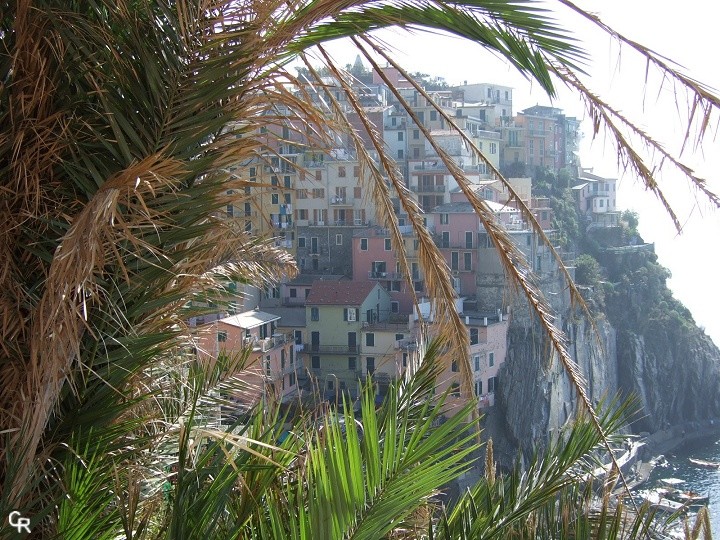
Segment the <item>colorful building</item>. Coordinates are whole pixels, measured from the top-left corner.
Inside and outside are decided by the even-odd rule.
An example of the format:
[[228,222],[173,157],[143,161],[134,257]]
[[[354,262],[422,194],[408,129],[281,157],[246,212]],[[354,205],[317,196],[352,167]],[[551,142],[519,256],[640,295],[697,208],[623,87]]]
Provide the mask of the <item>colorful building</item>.
[[247,360],[241,372],[245,387],[238,394],[231,396],[242,406],[251,406],[264,399],[269,399],[285,401],[297,394],[297,379],[298,371],[302,371],[302,365],[297,359],[292,335],[278,331],[279,316],[258,310],[253,310],[216,320],[197,329],[197,353],[200,360],[209,361],[225,356],[248,354]]
[[322,392],[333,395],[337,392],[347,392],[352,396],[357,395],[358,384],[363,375],[375,371],[375,364],[371,357],[364,356],[364,343],[361,338],[363,329],[369,325],[379,322],[387,321],[390,313],[390,295],[376,282],[335,282],[315,281],[306,300],[306,326],[303,352],[307,367]]

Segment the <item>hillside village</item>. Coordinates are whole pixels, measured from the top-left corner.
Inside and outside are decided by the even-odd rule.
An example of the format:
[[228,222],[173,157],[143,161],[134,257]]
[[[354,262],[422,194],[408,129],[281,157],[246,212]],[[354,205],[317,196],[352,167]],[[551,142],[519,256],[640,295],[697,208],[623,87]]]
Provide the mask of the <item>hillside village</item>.
[[[332,135],[332,148],[325,150],[312,137],[278,121],[276,152],[256,161],[238,164],[234,173],[247,181],[247,187],[226,210],[227,216],[240,220],[247,232],[272,239],[295,256],[300,274],[261,291],[231,283],[228,309],[190,320],[198,330],[197,354],[207,358],[251,348],[247,396],[235,396],[244,407],[268,398],[291,402],[306,393],[317,391],[326,399],[335,401],[342,392],[355,399],[360,385],[371,375],[380,396],[390,381],[401,376],[418,347],[418,328],[421,320],[432,322],[433,310],[417,255],[418,243],[397,200],[394,210],[403,236],[403,246],[395,245],[368,193],[369,177],[350,138]],[[483,82],[427,91],[432,104],[390,67],[382,75],[397,85],[404,100],[412,106],[409,114],[389,91],[380,75],[355,64],[350,71],[365,114],[371,119],[396,162],[407,189],[422,210],[425,224],[448,265],[457,297],[456,306],[468,332],[475,393],[480,409],[494,406],[499,370],[506,357],[508,324],[513,315],[503,267],[481,221],[452,174],[417,125],[421,123],[467,177],[477,195],[485,201],[526,258],[540,283],[558,284],[562,280],[550,252],[522,216],[515,200],[491,170],[500,169],[550,239],[554,242],[553,213],[546,197],[534,196],[531,175],[536,169],[572,171],[574,201],[589,226],[603,227],[617,225],[620,215],[616,208],[616,182],[581,168],[577,156],[580,122],[554,107],[536,106],[515,113],[511,88]],[[307,98],[334,102],[348,112],[371,157],[375,154],[367,130],[345,102],[341,84],[333,77],[324,77],[321,90],[316,85],[298,90]],[[449,360],[438,390],[450,389],[451,396],[460,397],[457,362]],[[489,165],[475,155],[439,113],[448,115],[485,155]],[[402,248],[408,255],[410,275],[403,273],[396,254]],[[572,254],[564,254],[565,265],[572,266]]]

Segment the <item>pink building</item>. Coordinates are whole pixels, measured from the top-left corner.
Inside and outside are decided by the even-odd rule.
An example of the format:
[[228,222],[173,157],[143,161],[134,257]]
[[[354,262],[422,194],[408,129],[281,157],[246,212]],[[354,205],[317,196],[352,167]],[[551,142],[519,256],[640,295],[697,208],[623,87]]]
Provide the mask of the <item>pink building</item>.
[[436,241],[451,271],[453,282],[453,286],[458,294],[462,296],[471,296],[475,294],[475,273],[477,269],[477,251],[478,233],[481,229],[480,221],[469,201],[448,203],[436,207],[430,215],[434,228]]
[[[499,382],[498,373],[506,358],[507,348],[508,315],[502,311],[486,312],[477,311],[477,302],[473,300],[456,299],[456,308],[465,325],[470,345],[469,360],[473,383],[473,394],[478,400],[478,408],[483,409],[494,405]],[[449,411],[463,404],[461,397],[460,378],[461,364],[454,358],[445,358],[445,368],[438,380],[438,393],[450,389]],[[429,334],[431,338],[436,327],[432,322],[432,304],[427,301],[420,304],[420,310],[424,319],[430,321]],[[417,321],[417,314],[412,317]]]
[[296,359],[292,336],[277,332],[279,316],[257,310],[253,310],[214,321],[200,328],[198,332],[197,344],[198,356],[201,360],[213,361],[222,355],[230,356],[242,354],[247,351],[249,355],[241,376],[248,388],[234,398],[242,406],[251,406],[263,399],[274,399],[285,400],[297,393],[297,373],[302,371],[302,367]]
[[[408,281],[399,264],[399,260],[396,254],[397,246],[393,246],[389,233],[386,229],[378,228],[371,228],[355,232],[353,236],[353,281],[362,282],[379,282],[391,295],[391,318],[396,315],[406,315],[412,313],[413,299],[413,293]],[[417,250],[414,237],[410,226],[402,226],[404,248],[410,264],[412,286],[418,296],[422,296],[424,289],[424,280],[421,274],[416,255]]]

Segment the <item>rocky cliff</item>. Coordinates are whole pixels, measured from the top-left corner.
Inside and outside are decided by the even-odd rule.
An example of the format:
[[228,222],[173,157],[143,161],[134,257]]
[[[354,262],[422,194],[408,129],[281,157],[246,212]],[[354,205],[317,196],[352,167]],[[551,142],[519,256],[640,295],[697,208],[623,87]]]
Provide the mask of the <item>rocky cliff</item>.
[[[569,338],[570,351],[587,381],[591,398],[595,403],[604,396],[635,395],[642,410],[628,429],[634,432],[655,432],[675,426],[687,426],[691,431],[694,424],[720,416],[720,351],[694,322],[689,312],[675,300],[666,285],[667,271],[659,265],[652,250],[603,250],[601,245],[595,254],[602,266],[602,280],[588,288],[590,304],[596,308],[595,329],[583,318],[572,319],[565,313],[563,327]],[[511,325],[508,337],[508,356],[500,376],[500,386],[496,409],[488,422],[490,434],[506,448],[516,447],[530,454],[571,417],[577,405],[576,393],[562,367],[554,356],[541,330],[520,318]]]

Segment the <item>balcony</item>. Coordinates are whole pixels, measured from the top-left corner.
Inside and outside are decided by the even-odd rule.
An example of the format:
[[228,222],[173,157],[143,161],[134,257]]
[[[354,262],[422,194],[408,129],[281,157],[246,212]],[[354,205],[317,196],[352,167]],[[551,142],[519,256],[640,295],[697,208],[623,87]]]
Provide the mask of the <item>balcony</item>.
[[395,348],[403,350],[409,350],[407,351],[417,350],[417,340],[414,338],[406,338],[401,340],[397,340],[395,344]]
[[354,345],[330,345],[306,343],[304,345],[304,352],[310,354],[334,354],[338,355],[351,354],[358,354],[360,351],[360,347],[358,344]]
[[393,272],[389,272],[369,271],[368,274],[369,279],[386,280],[403,280],[405,276],[401,273]]
[[348,197],[342,197],[334,196],[330,198],[330,204],[334,206],[352,206],[352,201],[347,198]]
[[255,352],[267,352],[276,347],[284,346],[291,338],[289,334],[277,333],[271,337],[267,337],[263,339],[258,339],[253,337],[244,339],[246,344],[252,344],[253,350]]
[[425,185],[418,186],[410,186],[410,190],[415,193],[445,193],[448,186],[444,185],[431,185],[433,186]]

